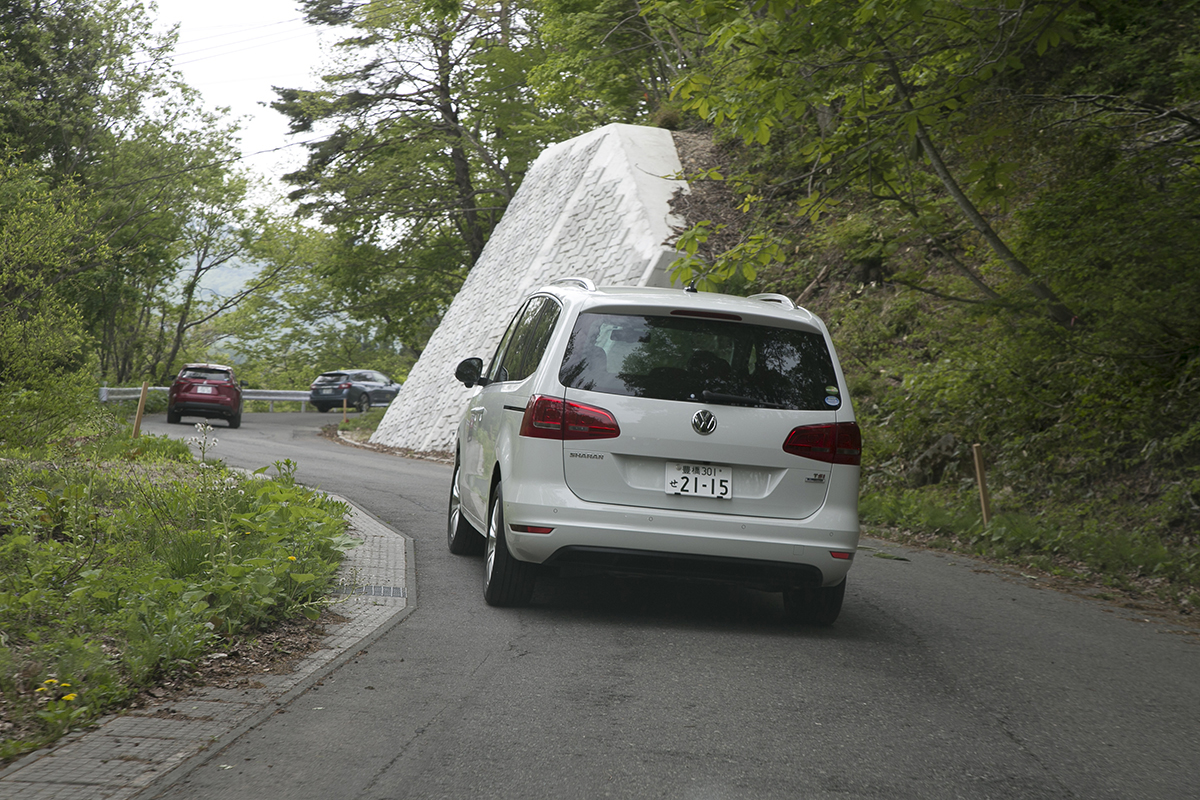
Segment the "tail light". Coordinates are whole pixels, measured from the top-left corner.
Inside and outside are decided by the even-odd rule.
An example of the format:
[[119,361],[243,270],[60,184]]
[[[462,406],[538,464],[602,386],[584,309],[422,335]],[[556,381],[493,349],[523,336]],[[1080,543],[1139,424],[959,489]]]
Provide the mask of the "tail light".
[[861,434],[858,424],[851,422],[798,426],[790,432],[783,446],[785,452],[802,457],[833,464],[861,465]]
[[605,409],[546,396],[534,395],[527,404],[519,434],[526,437],[563,440],[605,439],[620,436],[620,429],[614,416]]

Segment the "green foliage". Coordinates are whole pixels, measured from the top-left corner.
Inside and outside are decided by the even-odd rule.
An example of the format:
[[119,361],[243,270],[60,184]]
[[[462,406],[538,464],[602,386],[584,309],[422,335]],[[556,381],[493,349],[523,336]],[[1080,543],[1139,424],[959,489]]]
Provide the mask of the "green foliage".
[[545,51],[545,59],[530,70],[529,81],[544,106],[576,134],[613,122],[633,122],[650,116],[664,128],[679,125],[679,115],[672,112],[669,96],[678,65],[689,60],[685,41],[696,38],[668,20],[635,13],[636,5],[625,0],[539,0],[536,4],[541,16],[538,34]]
[[[327,286],[336,289],[329,299],[357,322],[366,323],[417,351],[471,268],[534,156],[561,131],[537,111],[526,75],[541,59],[529,11],[520,3],[507,2],[464,7],[457,3],[402,2],[365,4],[337,48],[338,69],[327,74],[321,91],[283,89],[274,107],[289,118],[294,132],[308,131],[319,123],[335,132],[310,144],[307,166],[285,177],[304,213],[316,215],[336,233],[335,250],[319,268]],[[321,25],[345,18],[322,2],[308,3],[309,21]]]
[[88,338],[78,309],[64,301],[59,294],[61,282],[90,257],[106,249],[90,222],[96,208],[75,185],[53,186],[34,165],[0,164],[0,447],[28,448],[74,436],[94,425],[94,387],[87,355]]
[[884,526],[902,540],[934,544],[972,554],[1031,566],[1072,577],[1103,581],[1126,590],[1141,585],[1155,586],[1162,598],[1188,604],[1200,580],[1200,545],[1193,541],[1171,542],[1140,526],[1141,516],[1100,519],[1093,509],[1058,508],[1054,513],[1036,515],[1011,511],[994,515],[986,529],[982,524],[978,503],[970,486],[956,493],[935,486],[919,490],[892,490],[867,494],[859,505],[864,524]]
[[338,421],[338,429],[341,431],[354,431],[373,432],[382,421],[386,413],[386,409],[372,409],[366,413],[350,417],[345,421]]
[[[318,373],[335,369],[358,368],[377,369],[397,381],[403,381],[415,359],[415,353],[400,345],[399,337],[387,334],[383,325],[357,320],[372,314],[361,306],[374,302],[375,295],[365,288],[361,297],[368,299],[356,308],[341,299],[344,291],[321,275],[325,242],[316,236],[305,237],[305,243],[296,242],[296,264],[312,264],[311,269],[295,269],[282,276],[273,291],[256,293],[236,310],[211,323],[205,330],[208,344],[191,352],[199,360],[215,359],[223,363],[238,362],[239,376],[255,388],[306,390]],[[431,332],[435,312],[431,306],[425,329],[414,335],[421,343]]]
[[680,236],[676,243],[677,248],[687,254],[672,266],[671,279],[678,283],[690,283],[694,281],[700,291],[716,291],[723,285],[740,279],[746,282],[754,282],[760,269],[786,261],[786,255],[780,242],[764,233],[754,233],[722,253],[709,265],[696,255],[699,248],[708,241],[711,222],[701,221]]
[[57,464],[10,460],[0,463],[0,687],[21,736],[3,743],[4,758],[38,746],[90,721],[173,670],[185,670],[230,635],[301,614],[315,618],[345,549],[355,542],[345,535],[345,506],[295,484],[293,463],[276,464],[277,478],[247,477],[216,466],[180,460],[178,445],[149,439],[129,445],[127,431],[118,431],[107,442],[93,441],[86,451],[115,460],[74,459]]

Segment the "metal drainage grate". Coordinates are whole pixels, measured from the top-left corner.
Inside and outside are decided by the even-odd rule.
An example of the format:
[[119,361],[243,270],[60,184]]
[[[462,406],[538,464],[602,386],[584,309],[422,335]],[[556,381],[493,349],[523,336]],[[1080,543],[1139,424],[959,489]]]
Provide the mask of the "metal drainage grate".
[[332,593],[336,595],[362,595],[407,598],[406,587],[398,587],[375,585],[368,585],[366,586],[339,586]]

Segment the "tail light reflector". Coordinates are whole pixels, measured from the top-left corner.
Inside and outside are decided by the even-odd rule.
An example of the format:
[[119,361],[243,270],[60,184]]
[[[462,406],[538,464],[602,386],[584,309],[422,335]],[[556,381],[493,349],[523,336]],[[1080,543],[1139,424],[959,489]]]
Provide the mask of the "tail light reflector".
[[510,524],[510,528],[517,532],[540,534],[548,534],[553,531],[553,527],[525,525]]
[[614,438],[620,435],[620,429],[614,416],[605,409],[541,395],[534,395],[527,404],[519,434],[525,437],[565,440],[577,440]]
[[785,452],[802,457],[833,464],[861,465],[861,433],[858,425],[853,422],[841,422],[797,427],[790,432],[783,446]]

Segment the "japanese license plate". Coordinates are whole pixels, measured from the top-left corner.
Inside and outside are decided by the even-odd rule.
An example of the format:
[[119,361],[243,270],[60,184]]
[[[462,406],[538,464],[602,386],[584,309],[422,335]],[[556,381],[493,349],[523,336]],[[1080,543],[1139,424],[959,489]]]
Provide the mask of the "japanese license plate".
[[200,394],[211,394],[215,393],[214,387],[206,385],[201,385],[196,387],[196,392]]
[[665,462],[665,492],[671,494],[724,499],[731,499],[732,495],[733,467],[687,462]]

